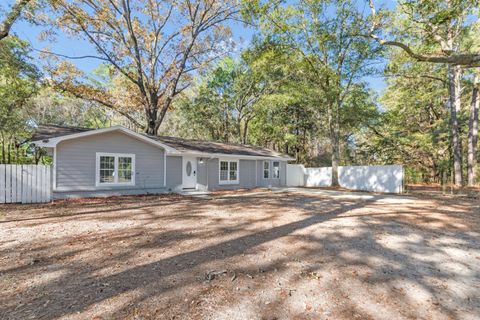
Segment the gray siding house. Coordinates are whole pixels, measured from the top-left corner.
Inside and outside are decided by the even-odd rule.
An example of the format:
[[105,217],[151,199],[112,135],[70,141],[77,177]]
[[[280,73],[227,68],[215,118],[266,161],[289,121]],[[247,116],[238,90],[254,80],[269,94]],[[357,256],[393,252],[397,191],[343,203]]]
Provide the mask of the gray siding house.
[[82,197],[156,193],[187,190],[215,190],[262,187],[286,186],[286,162],[294,159],[288,156],[268,149],[247,145],[184,139],[172,137],[151,136],[133,131],[121,126],[99,129],[74,128],[48,125],[50,126],[39,126],[32,140],[36,146],[45,148],[53,158],[53,193],[55,199]]

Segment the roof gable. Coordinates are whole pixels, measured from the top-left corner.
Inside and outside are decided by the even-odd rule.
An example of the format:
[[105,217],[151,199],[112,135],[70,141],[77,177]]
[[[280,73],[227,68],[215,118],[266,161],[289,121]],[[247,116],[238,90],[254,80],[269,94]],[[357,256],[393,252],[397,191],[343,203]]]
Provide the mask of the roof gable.
[[[150,139],[146,136],[133,131],[121,126],[114,126],[106,128],[97,129],[77,128],[72,128],[57,126],[43,125],[38,127],[32,138],[33,143],[41,147],[56,147],[57,144],[62,141],[95,135],[104,133],[117,131],[122,132],[137,139],[164,149],[168,152],[175,152],[175,149],[161,142]],[[59,134],[56,134],[57,130]]]

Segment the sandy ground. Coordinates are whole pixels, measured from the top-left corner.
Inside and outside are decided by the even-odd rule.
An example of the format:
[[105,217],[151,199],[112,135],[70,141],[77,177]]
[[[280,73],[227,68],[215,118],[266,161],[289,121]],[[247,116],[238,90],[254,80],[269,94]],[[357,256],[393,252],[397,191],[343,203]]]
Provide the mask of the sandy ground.
[[219,193],[204,199],[171,195],[62,202],[46,205],[0,206],[0,319],[385,319],[480,319],[480,200],[461,197],[430,196],[421,198],[326,191],[300,190],[291,192]]

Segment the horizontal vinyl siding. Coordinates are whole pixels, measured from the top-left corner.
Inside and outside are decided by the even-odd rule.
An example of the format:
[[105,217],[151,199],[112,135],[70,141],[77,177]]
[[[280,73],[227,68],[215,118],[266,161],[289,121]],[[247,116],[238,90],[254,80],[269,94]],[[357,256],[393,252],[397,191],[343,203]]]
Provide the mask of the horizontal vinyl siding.
[[277,187],[286,186],[286,167],[287,161],[280,161],[280,178],[272,178],[273,174],[273,163],[276,160],[264,160],[270,162],[270,174],[268,179],[265,179],[263,175],[263,160],[257,160],[257,185],[261,187]]
[[212,161],[210,160],[203,160],[203,163],[200,163],[199,158],[197,158],[197,183],[198,189],[203,191],[208,190],[208,185],[207,166],[207,162]]
[[[56,175],[58,191],[69,190],[98,190],[121,189],[140,189],[163,188],[164,181],[163,174],[164,150],[129,136],[120,132],[109,132],[103,134],[63,141],[57,145],[57,171]],[[96,152],[111,153],[118,153],[135,154],[135,186],[95,186]]]
[[[228,184],[224,185],[219,183],[219,158],[208,160],[208,182],[209,190],[231,189],[248,188],[253,188],[256,186],[255,179],[256,181],[255,168],[255,160],[239,160],[239,184]],[[200,184],[206,183],[203,178],[203,173],[202,178]]]
[[182,187],[182,157],[180,156],[167,156],[166,178],[167,188],[172,190],[179,189]]

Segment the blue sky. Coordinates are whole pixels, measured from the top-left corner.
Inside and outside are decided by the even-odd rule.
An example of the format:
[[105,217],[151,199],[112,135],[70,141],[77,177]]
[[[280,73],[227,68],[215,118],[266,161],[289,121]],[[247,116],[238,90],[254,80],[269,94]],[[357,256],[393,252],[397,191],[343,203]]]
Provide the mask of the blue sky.
[[[34,49],[40,50],[47,48],[56,53],[71,56],[79,56],[96,54],[92,45],[86,41],[71,39],[61,33],[57,37],[56,42],[46,41],[41,41],[38,36],[42,30],[39,26],[32,25],[25,21],[18,21],[13,28],[13,33],[30,43]],[[239,48],[247,47],[256,31],[253,28],[245,26],[241,23],[233,22],[230,25],[234,39],[237,43]],[[87,73],[91,72],[99,65],[100,61],[96,59],[82,59],[72,61],[79,68]],[[385,87],[385,83],[384,78],[380,76],[370,77],[364,79],[371,85],[369,86],[379,94]],[[386,0],[382,1],[377,1],[380,6],[384,6],[391,7],[395,6],[395,1],[391,0]],[[365,0],[358,0],[359,6],[365,7]],[[11,4],[14,0],[6,0],[7,4]],[[4,9],[6,4],[2,4],[0,7]]]

